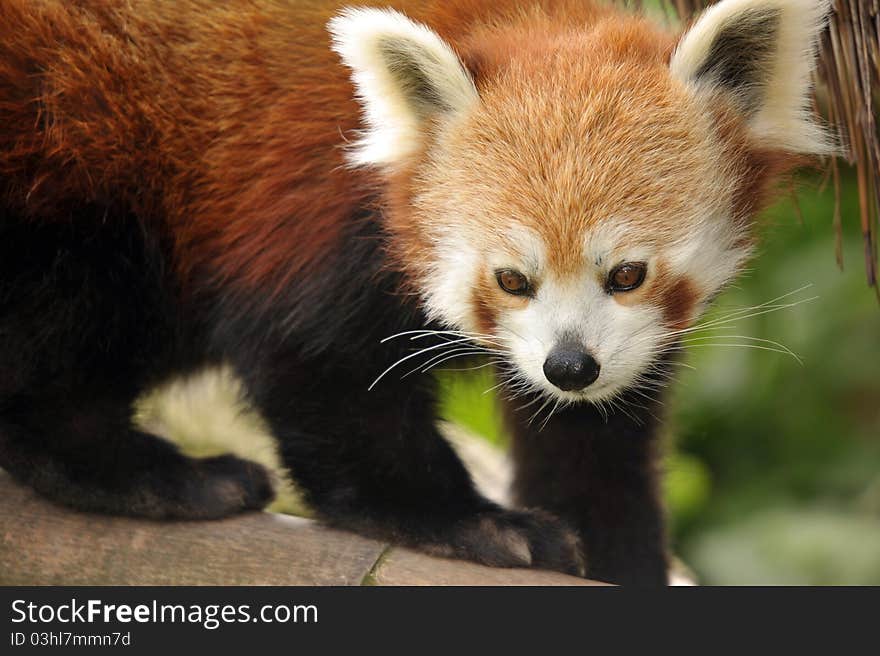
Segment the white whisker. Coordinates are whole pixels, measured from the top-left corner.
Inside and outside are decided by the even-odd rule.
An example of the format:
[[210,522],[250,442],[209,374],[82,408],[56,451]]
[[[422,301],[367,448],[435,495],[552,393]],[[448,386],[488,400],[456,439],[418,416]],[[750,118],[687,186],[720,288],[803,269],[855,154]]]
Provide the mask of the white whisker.
[[467,351],[463,351],[452,354],[443,354],[444,357],[431,364],[427,364],[421,369],[421,373],[425,373],[446,361],[461,357],[470,356],[482,355],[485,351],[477,350],[471,350]]
[[551,409],[547,416],[539,428],[539,432],[543,431],[546,426],[558,408],[561,402],[561,399],[557,399],[554,405]]
[[529,419],[527,423],[531,425],[534,420],[549,404],[553,402],[553,400],[551,397],[547,397],[545,401],[538,409]]
[[464,338],[427,347],[400,359],[384,370],[372,383],[368,388],[370,392],[382,378],[399,365],[413,358],[428,352],[436,350],[439,348],[447,348],[452,344],[470,341],[470,338]]

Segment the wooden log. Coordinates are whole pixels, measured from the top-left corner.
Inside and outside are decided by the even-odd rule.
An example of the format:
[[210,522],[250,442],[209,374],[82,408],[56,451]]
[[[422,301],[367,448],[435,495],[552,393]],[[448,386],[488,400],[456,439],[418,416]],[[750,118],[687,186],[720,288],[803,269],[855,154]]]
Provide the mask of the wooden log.
[[359,585],[385,548],[382,543],[325,528],[303,519],[266,513],[251,513],[220,521],[190,522],[163,522],[77,513],[47,502],[31,490],[14,483],[5,472],[0,477],[0,584],[35,585],[165,585],[244,584],[311,585],[316,584]]
[[539,570],[510,570],[489,568],[466,562],[434,558],[342,531],[330,529],[310,520],[269,513],[252,513],[219,521],[191,522],[162,522],[79,513],[52,504],[12,480],[4,471],[0,475],[0,585],[450,585],[583,585],[591,582]]

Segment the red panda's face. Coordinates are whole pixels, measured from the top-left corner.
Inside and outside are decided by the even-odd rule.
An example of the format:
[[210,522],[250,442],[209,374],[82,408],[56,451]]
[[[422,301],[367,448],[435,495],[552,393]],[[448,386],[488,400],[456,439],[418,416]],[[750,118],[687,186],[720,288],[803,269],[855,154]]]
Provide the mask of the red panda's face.
[[705,113],[668,73],[643,67],[597,66],[589,70],[569,64],[530,75],[529,69],[513,70],[480,92],[481,103],[442,130],[413,183],[412,209],[419,236],[418,282],[431,315],[454,328],[482,335],[484,344],[503,350],[514,365],[514,378],[526,388],[541,390],[566,401],[607,399],[635,383],[671,342],[673,333],[690,325],[709,297],[733,275],[749,251],[743,224],[733,221],[737,174]]
[[827,9],[827,0],[724,0],[709,9],[679,41],[639,19],[607,15],[588,24],[578,19],[556,22],[540,12],[522,12],[519,24],[488,26],[471,37],[467,58],[479,72],[476,81],[452,48],[430,29],[392,11],[348,9],[330,23],[335,47],[351,70],[367,128],[351,150],[351,164],[372,166],[384,173],[388,187],[386,223],[392,237],[391,250],[417,287],[430,317],[475,338],[511,364],[512,384],[565,402],[608,399],[640,381],[711,298],[739,269],[750,249],[749,225],[766,188],[794,153],[829,152],[829,144],[805,107],[815,43]]

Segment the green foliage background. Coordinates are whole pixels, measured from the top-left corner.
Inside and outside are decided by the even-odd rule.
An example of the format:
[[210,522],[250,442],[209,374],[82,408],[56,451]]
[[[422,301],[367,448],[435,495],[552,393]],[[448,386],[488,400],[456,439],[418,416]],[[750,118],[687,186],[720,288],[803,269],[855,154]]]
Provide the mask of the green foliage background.
[[[766,213],[762,246],[749,271],[719,299],[708,318],[723,316],[731,310],[754,306],[809,285],[785,301],[817,298],[780,310],[737,321],[721,334],[741,335],[777,341],[794,351],[801,359],[761,349],[708,346],[690,349],[684,361],[695,369],[684,369],[668,401],[666,492],[673,548],[706,584],[880,584],[880,304],[864,282],[856,190],[852,179],[845,179],[842,198],[844,272],[835,263],[834,192],[819,192],[820,179],[813,177],[798,180],[797,203],[785,198]],[[443,414],[502,446],[506,441],[492,394],[483,394],[495,381],[482,369],[474,374],[440,373],[444,389]]]

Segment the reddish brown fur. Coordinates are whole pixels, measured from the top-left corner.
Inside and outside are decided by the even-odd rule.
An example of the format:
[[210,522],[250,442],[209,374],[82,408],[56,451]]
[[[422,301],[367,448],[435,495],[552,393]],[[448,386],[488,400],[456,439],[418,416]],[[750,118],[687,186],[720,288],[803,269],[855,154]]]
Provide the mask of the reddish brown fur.
[[472,294],[471,304],[475,309],[477,331],[485,335],[494,335],[497,318],[497,305],[494,301],[495,290],[487,288],[486,284],[476,285]]
[[664,279],[652,292],[656,300],[656,304],[663,309],[663,316],[665,324],[671,329],[678,330],[685,328],[691,323],[695,315],[698,303],[702,295],[689,278],[685,277]]
[[342,135],[356,128],[358,111],[346,72],[330,48],[324,24],[337,8],[333,3],[219,3],[195,0],[146,2],[133,8],[111,0],[91,0],[87,2],[11,0],[0,5],[0,161],[5,196],[36,219],[65,218],[58,210],[76,199],[112,200],[131,208],[146,220],[165,221],[175,235],[177,263],[184,274],[200,268],[247,286],[283,285],[287,278],[311,267],[333,244],[343,223],[371,192],[360,174],[343,169]]

